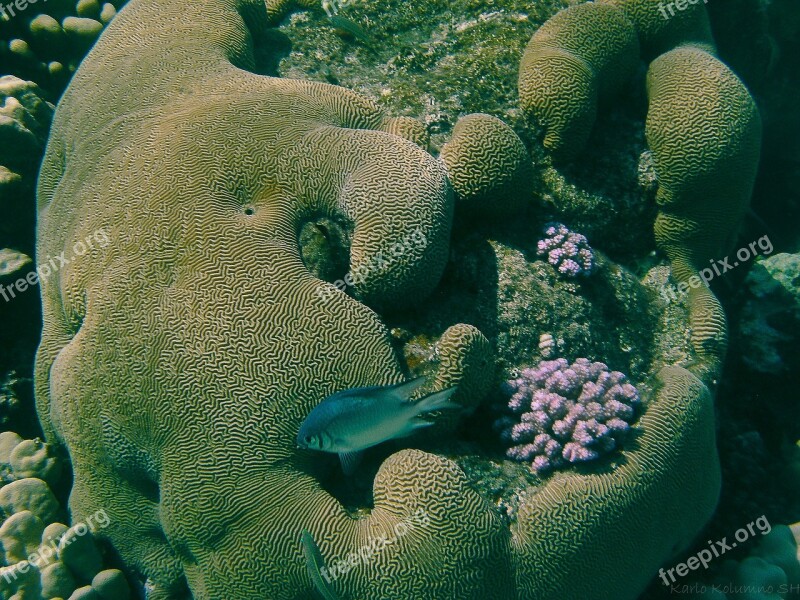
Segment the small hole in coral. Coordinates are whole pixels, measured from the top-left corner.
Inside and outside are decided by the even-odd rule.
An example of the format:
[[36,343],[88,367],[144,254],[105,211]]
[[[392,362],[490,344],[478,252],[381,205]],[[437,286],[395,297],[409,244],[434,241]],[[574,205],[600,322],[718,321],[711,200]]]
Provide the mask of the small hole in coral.
[[244,210],[244,214],[250,216],[254,214],[255,212],[254,208],[251,206],[246,206]]

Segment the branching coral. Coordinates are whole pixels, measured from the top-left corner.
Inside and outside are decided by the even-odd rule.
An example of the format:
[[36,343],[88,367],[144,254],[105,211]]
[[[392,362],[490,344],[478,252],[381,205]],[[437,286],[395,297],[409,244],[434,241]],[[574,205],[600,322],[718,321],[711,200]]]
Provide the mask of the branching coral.
[[545,226],[544,233],[546,237],[538,242],[537,247],[538,256],[546,256],[549,263],[555,267],[560,274],[569,277],[590,274],[594,268],[594,255],[585,236],[569,230],[565,225],[558,223],[550,223]]
[[512,414],[501,417],[494,425],[505,442],[514,444],[506,453],[513,459],[531,463],[531,470],[538,474],[562,467],[570,463],[591,461],[609,453],[619,446],[628,432],[640,400],[638,392],[619,371],[608,371],[606,364],[578,358],[572,365],[562,358],[551,361],[542,361],[537,367],[523,370],[519,378],[505,382],[504,391],[510,398],[506,411]]

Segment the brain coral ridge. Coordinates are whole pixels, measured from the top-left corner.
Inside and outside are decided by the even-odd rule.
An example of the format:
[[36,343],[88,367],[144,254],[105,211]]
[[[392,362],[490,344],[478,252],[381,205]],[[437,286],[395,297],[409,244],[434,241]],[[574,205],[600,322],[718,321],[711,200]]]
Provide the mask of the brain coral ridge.
[[[511,531],[453,460],[415,449],[396,452],[383,463],[374,479],[372,508],[355,517],[319,483],[319,456],[295,449],[298,424],[323,396],[350,387],[396,383],[404,378],[387,330],[372,309],[412,304],[434,289],[447,259],[454,198],[444,165],[397,132],[419,141],[418,130],[384,116],[370,100],[336,86],[260,76],[255,56],[271,17],[260,0],[202,0],[189,3],[137,0],[120,11],[76,73],[57,110],[39,183],[39,253],[55,255],[102,227],[111,242],[74,261],[43,285],[44,328],[36,366],[36,406],[48,440],[69,453],[75,477],[69,507],[76,520],[105,509],[110,523],[101,532],[152,600],[192,596],[198,599],[294,598],[312,593],[300,546],[301,531],[309,529],[327,561],[344,557],[423,508],[431,521],[332,583],[339,595],[355,598],[453,598],[467,590],[475,598],[544,597],[584,597],[598,586],[629,597],[642,589],[650,572],[696,531],[713,509],[718,488],[710,399],[704,384],[680,368],[667,368],[642,424],[642,439],[611,472],[555,478],[527,499]],[[418,230],[427,241],[365,273],[349,296],[314,276],[302,259],[299,233],[307,223],[324,218],[345,230],[351,271]],[[490,352],[478,331],[458,325],[443,337],[437,384],[480,379],[466,370],[484,368]],[[601,566],[609,562],[628,566],[625,578]],[[494,123],[498,143],[515,146]]]
[[[662,12],[664,4],[649,0],[600,0],[563,9],[540,28],[531,39],[522,60],[518,79],[522,109],[544,129],[544,146],[559,158],[573,158],[585,147],[594,124],[600,99],[620,90],[633,74],[640,50],[650,63],[647,75],[648,107],[646,134],[658,179],[657,203],[660,209],[654,228],[657,245],[669,257],[675,278],[685,283],[711,260],[723,257],[730,250],[752,193],[760,155],[761,121],[755,103],[742,82],[717,56],[704,5],[696,2],[668,19]],[[717,378],[725,353],[727,335],[724,312],[709,288],[691,295],[690,307],[693,335],[692,342],[699,359],[698,373],[709,383]]]

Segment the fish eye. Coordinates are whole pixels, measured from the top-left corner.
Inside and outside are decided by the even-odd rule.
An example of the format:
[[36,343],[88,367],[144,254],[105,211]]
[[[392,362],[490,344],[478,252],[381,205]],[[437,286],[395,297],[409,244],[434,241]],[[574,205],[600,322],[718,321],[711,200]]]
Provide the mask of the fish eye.
[[304,442],[305,444],[310,446],[314,440],[314,436],[308,435],[304,437]]

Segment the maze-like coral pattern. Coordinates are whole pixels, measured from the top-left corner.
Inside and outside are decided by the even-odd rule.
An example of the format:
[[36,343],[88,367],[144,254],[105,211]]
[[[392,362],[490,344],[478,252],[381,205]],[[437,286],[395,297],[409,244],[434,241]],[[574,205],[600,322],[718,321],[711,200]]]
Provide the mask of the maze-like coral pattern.
[[[712,514],[719,494],[720,476],[714,437],[712,397],[704,384],[689,372],[679,367],[665,367],[658,373],[656,391],[646,412],[638,424],[641,434],[636,451],[627,453],[617,468],[590,474],[557,474],[542,491],[531,490],[519,512],[514,535],[514,544],[519,558],[517,573],[520,589],[536,591],[529,598],[636,598],[664,560],[688,547],[697,532]],[[613,524],[624,517],[624,527]],[[554,532],[544,536],[539,532]]]
[[[668,255],[676,279],[685,283],[712,259],[723,257],[730,250],[752,194],[760,153],[761,123],[756,105],[742,82],[715,55],[716,50],[704,5],[695,2],[674,14],[665,13],[670,5],[649,0],[602,0],[565,9],[553,17],[533,36],[519,69],[520,96],[523,109],[545,129],[544,145],[557,156],[573,156],[584,148],[595,119],[597,91],[605,80],[615,89],[632,73],[618,67],[603,72],[593,67],[599,58],[622,55],[636,61],[639,45],[645,58],[652,61],[647,74],[648,106],[646,138],[653,155],[658,182],[657,202],[660,210],[654,227],[657,245]],[[715,382],[725,356],[727,334],[724,311],[706,286],[690,296],[692,343],[699,359],[696,373],[710,384]],[[619,32],[635,32],[638,41],[635,46],[622,35],[612,36],[614,28],[602,26],[602,18],[619,20]],[[606,45],[591,44],[596,37],[607,41]]]
[[744,85],[725,65],[709,53],[695,47],[681,47],[664,54],[652,62],[648,72],[649,107],[646,126],[647,142],[653,152],[658,182],[657,201],[661,210],[655,226],[656,241],[669,257],[676,277],[683,281],[707,265],[710,260],[724,257],[734,242],[738,226],[749,204],[760,155],[761,121],[754,102]]
[[604,4],[619,8],[635,26],[645,58],[650,59],[668,50],[680,45],[694,45],[710,52],[716,52],[708,16],[704,4],[700,2],[691,2],[682,10],[669,10],[669,2],[662,2],[651,0],[597,0],[597,4]]
[[[646,130],[647,141],[653,153],[659,184],[656,200],[660,208],[654,227],[656,242],[670,260],[673,273],[677,280],[687,282],[710,263],[726,255],[735,242],[739,224],[748,208],[759,161],[761,141],[761,122],[756,105],[744,85],[721,61],[700,48],[686,46],[664,53],[650,64],[647,78],[649,102]],[[700,360],[697,373],[711,381],[718,375],[727,348],[727,329],[724,310],[709,288],[704,284],[691,290],[689,307],[693,346]]]
[[545,129],[544,147],[560,158],[573,158],[585,147],[594,124],[599,100],[616,91],[633,73],[636,66],[639,50],[636,33],[632,25],[618,9],[590,3],[571,7],[558,13],[544,24],[532,37],[521,60],[518,84],[521,108]]
[[[48,439],[69,450],[75,476],[69,508],[78,520],[103,507],[111,522],[102,532],[153,600],[191,596],[197,599],[295,598],[313,594],[299,539],[307,528],[328,562],[343,557],[386,534],[397,541],[331,584],[343,598],[548,597],[549,589],[567,589],[562,598],[585,597],[601,565],[627,562],[637,577],[608,577],[600,582],[613,590],[639,591],[646,574],[637,567],[644,545],[650,569],[705,520],[715,497],[713,428],[702,384],[675,385],[667,380],[649,424],[652,441],[624,456],[630,467],[575,483],[565,494],[558,478],[531,495],[512,532],[450,459],[417,450],[399,451],[384,462],[374,480],[373,507],[354,516],[320,484],[320,456],[295,449],[295,433],[301,421],[320,399],[343,388],[394,383],[403,379],[386,330],[371,307],[404,307],[423,299],[436,284],[447,259],[453,198],[444,165],[395,132],[416,130],[387,118],[362,96],[333,86],[255,75],[262,35],[272,16],[260,0],[140,0],[121,11],[78,71],[58,110],[39,186],[39,253],[57,253],[102,227],[112,241],[72,262],[43,286],[44,328],[36,370],[37,408]],[[307,223],[323,218],[338,225],[345,234],[351,271],[364,273],[348,295],[312,276],[302,259],[299,234]],[[485,382],[465,370],[481,368],[492,353],[482,333],[458,324],[441,338],[438,381],[463,385],[469,396]],[[591,561],[581,586],[565,556],[580,564],[604,538],[624,539]],[[664,511],[656,532],[629,520],[620,505],[643,514]],[[400,535],[401,526],[422,507],[431,524]],[[416,231],[426,242],[412,246],[402,243]]]
[[[255,76],[251,42],[268,22],[258,2],[202,2],[184,6],[165,1],[135,4],[118,17],[64,96],[39,185],[41,253],[54,252],[102,226],[112,241],[62,269],[60,281],[44,285],[45,327],[37,365],[37,403],[47,436],[68,446],[76,477],[70,505],[77,518],[103,506],[112,519],[105,532],[133,572],[161,598],[185,592],[185,576],[196,598],[274,597],[308,585],[299,557],[299,529],[318,522],[323,550],[351,544],[350,532],[370,527],[375,520],[355,521],[306,473],[314,456],[297,454],[293,439],[300,421],[320,398],[345,387],[396,382],[402,378],[385,329],[370,309],[341,292],[319,294],[328,284],[312,277],[302,262],[297,236],[305,223],[324,215],[349,231],[350,268],[370,265],[353,293],[368,304],[405,304],[422,298],[436,283],[447,256],[453,199],[443,165],[409,141],[380,130],[398,128],[367,100],[339,87]],[[397,254],[391,249],[414,231],[425,241]],[[108,79],[124,63],[127,77]]]
[[522,141],[510,127],[495,117],[478,113],[461,117],[454,127],[451,140],[443,146],[440,157],[446,166],[450,181],[455,191],[458,209],[475,215],[506,218],[523,207],[532,187],[532,176],[531,159]]

